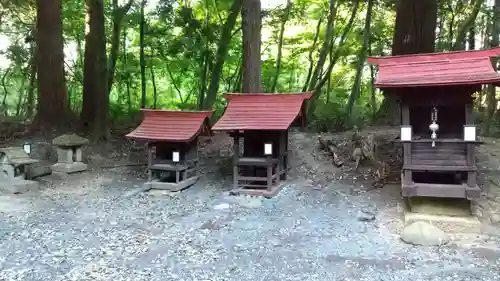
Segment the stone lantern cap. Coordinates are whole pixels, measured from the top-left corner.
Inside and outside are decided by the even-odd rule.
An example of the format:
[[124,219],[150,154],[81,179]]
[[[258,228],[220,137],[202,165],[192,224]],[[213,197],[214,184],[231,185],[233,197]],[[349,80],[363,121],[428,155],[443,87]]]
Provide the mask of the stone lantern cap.
[[75,134],[66,134],[57,137],[53,139],[52,144],[61,147],[79,147],[85,145],[89,143],[88,139],[79,136]]

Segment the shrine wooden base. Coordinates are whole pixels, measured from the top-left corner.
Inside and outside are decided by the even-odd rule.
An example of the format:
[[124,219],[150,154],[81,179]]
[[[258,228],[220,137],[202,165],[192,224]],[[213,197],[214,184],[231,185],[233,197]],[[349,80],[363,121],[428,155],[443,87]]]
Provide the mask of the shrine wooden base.
[[417,183],[413,183],[408,185],[402,184],[402,195],[405,197],[430,197],[453,198],[465,198],[469,200],[475,199],[480,197],[481,192],[480,188],[476,185],[475,187],[470,187],[466,184],[459,185],[451,184],[439,184]]
[[186,189],[191,186],[195,184],[198,180],[198,176],[194,176],[185,180],[183,180],[177,183],[173,182],[164,182],[157,180],[153,180],[145,183],[144,185],[144,189],[149,190],[151,189],[166,190],[174,192],[180,191]]
[[422,221],[430,223],[438,227],[447,233],[461,234],[480,233],[482,229],[482,225],[478,218],[471,214],[470,205],[463,202],[457,202],[452,199],[444,200],[441,198],[432,198],[424,197],[415,201],[410,199],[405,200],[402,206],[402,213],[404,225],[407,226],[418,221]]
[[271,188],[267,189],[263,189],[243,188],[238,188],[231,190],[230,194],[233,195],[237,195],[244,194],[254,196],[262,196],[266,198],[271,198],[277,195],[280,191],[286,184],[286,182],[282,181],[284,182],[279,182],[279,183],[272,186]]
[[[233,169],[234,167],[233,189],[232,194],[246,194],[254,196],[263,196],[267,198],[273,197],[279,193],[285,183],[286,177],[286,171],[283,162],[286,161],[285,157],[275,158],[244,157],[236,159]],[[266,176],[248,175],[240,175],[240,168],[246,168],[246,170],[254,170],[260,168],[265,169]]]

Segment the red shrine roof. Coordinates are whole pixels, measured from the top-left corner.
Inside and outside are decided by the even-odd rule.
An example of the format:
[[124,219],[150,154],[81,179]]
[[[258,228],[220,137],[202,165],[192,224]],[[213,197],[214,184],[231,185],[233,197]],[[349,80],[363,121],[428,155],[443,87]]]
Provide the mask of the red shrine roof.
[[141,140],[156,141],[183,142],[188,142],[192,140],[202,132],[205,125],[209,131],[208,120],[213,114],[213,111],[176,111],[162,110],[142,109],[144,116],[143,122],[133,131],[125,136],[128,138]]
[[223,115],[213,127],[213,130],[223,131],[242,130],[287,130],[298,116],[305,116],[305,111],[303,107],[304,101],[311,98],[313,92],[305,93],[275,94],[229,94],[224,97],[229,100]]
[[399,56],[375,57],[368,58],[368,63],[379,65],[379,72],[375,83],[375,87],[384,88],[407,87],[432,86],[474,85],[489,84],[500,84],[500,74],[494,70],[490,57],[500,56],[500,48],[496,48],[487,50],[465,51],[419,54]]

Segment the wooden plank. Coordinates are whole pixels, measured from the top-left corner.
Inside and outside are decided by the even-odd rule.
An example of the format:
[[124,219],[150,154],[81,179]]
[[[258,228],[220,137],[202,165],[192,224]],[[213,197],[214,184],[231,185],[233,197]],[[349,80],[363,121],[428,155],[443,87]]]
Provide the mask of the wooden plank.
[[466,161],[467,159],[465,154],[461,153],[422,153],[418,152],[412,154],[412,159],[415,160],[453,160]]
[[403,170],[422,171],[476,171],[478,167],[458,166],[444,166],[424,165],[415,165],[411,164],[413,165],[403,165]]
[[268,159],[270,158],[249,157],[242,157],[238,159],[238,165],[245,166],[266,166],[270,165],[274,163],[278,163],[279,162],[279,158],[274,158]]
[[287,163],[286,163],[288,155],[287,146],[288,141],[287,134],[288,131],[284,131],[280,133],[280,148],[281,152],[279,164],[278,165],[279,169],[281,169],[286,172],[285,173],[281,174],[280,172],[281,179],[280,177],[281,180],[286,180],[287,176],[286,171],[287,169]]
[[466,161],[465,159],[461,160],[443,160],[433,159],[429,160],[423,159],[417,159],[413,158],[412,160],[412,164],[410,165],[420,165],[439,166],[468,166]]
[[151,181],[147,183],[152,189],[156,189],[173,191],[173,192],[182,190],[187,188],[196,183],[198,179],[198,177],[191,177],[178,183],[168,182],[155,181]]
[[409,185],[413,183],[412,175],[412,171],[406,170],[404,171],[403,172],[403,184]]
[[429,197],[452,198],[466,198],[466,185],[456,185],[436,184],[418,183],[414,183],[410,185],[403,184],[402,189],[402,193],[404,197],[411,197],[416,196]]
[[258,188],[267,189],[267,184],[258,185],[256,184],[239,184],[240,187],[251,187]]
[[473,187],[477,186],[477,172],[475,171],[469,171],[467,177],[467,186],[469,187]]
[[[462,139],[454,138],[439,138],[435,140],[435,143],[450,143],[463,144],[467,143]],[[412,143],[432,143],[432,139],[418,139],[416,140],[412,140]]]
[[151,168],[152,170],[171,171],[183,171],[187,169],[188,167],[187,165],[181,164],[173,165],[175,164],[152,164]]
[[151,182],[152,180],[152,169],[151,169],[153,158],[153,153],[152,148],[154,147],[150,144],[148,144],[148,177],[148,182]]
[[403,146],[403,150],[404,158],[403,160],[404,164],[411,164],[412,158],[412,154],[411,143],[404,143]]
[[468,144],[467,147],[467,164],[470,166],[472,166],[476,165],[475,160],[475,146],[472,144]]
[[267,182],[268,179],[267,176],[265,177],[247,176],[240,176],[239,179],[239,181],[258,181]]
[[239,142],[240,142],[238,133],[235,133],[233,139],[233,188],[237,188],[238,187],[239,175],[239,168],[238,164],[239,160]]

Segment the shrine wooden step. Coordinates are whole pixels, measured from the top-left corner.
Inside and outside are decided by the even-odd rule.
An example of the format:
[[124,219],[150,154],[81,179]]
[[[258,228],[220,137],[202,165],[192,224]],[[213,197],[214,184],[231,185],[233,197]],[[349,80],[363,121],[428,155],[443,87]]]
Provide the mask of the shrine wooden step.
[[475,166],[469,167],[471,166],[445,165],[417,165],[411,164],[409,165],[403,165],[403,170],[422,171],[477,171],[477,167]]
[[469,187],[465,184],[443,184],[421,183],[413,183],[408,185],[402,184],[402,195],[405,197],[430,197],[453,198],[465,198],[469,199],[478,198],[480,195],[481,189],[477,186]]
[[188,167],[188,165],[182,164],[154,164],[150,166],[151,170],[171,171],[182,171],[187,169]]

